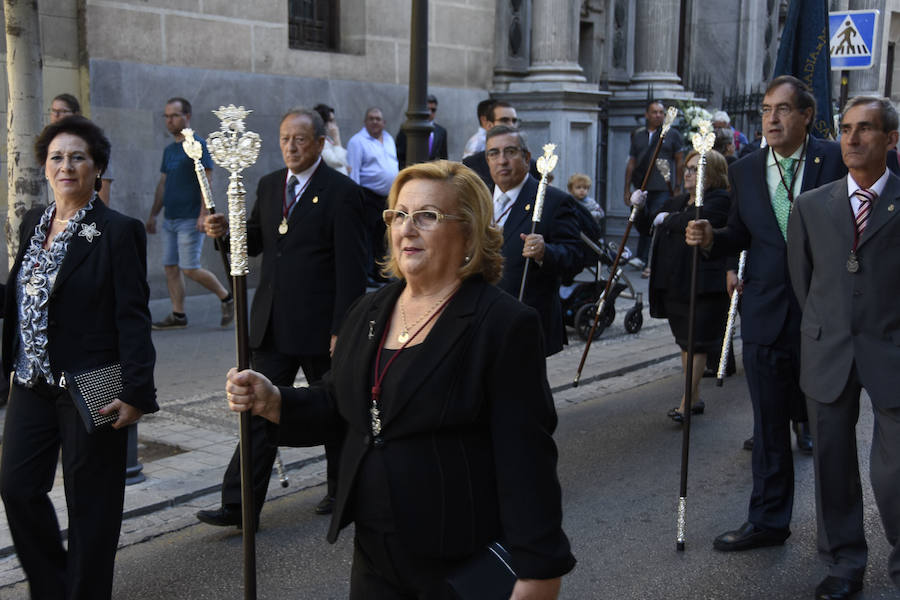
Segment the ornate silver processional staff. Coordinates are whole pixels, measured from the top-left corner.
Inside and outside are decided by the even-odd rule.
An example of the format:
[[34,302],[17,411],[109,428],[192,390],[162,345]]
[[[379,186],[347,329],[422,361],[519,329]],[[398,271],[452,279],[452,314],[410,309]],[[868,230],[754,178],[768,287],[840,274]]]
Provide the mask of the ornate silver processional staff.
[[[619,263],[635,220],[637,215],[638,207],[633,205],[622,240],[618,247],[617,253],[609,270],[609,275],[603,292],[597,302],[593,323],[573,383],[573,387],[577,387],[600,319],[605,311],[607,299],[614,284],[621,277],[621,272],[618,268]],[[671,127],[678,114],[678,109],[674,107],[669,107],[661,127],[660,135],[657,141],[640,189],[641,193],[645,191],[652,171],[657,163],[657,159],[663,140]]]
[[[685,547],[685,520],[691,417],[693,400],[692,395],[692,379],[694,355],[697,276],[699,263],[699,247],[694,245],[692,256],[691,282],[689,302],[687,356],[685,369],[682,452],[680,489],[677,518],[677,551],[683,551]],[[706,154],[713,148],[715,136],[709,121],[703,120],[699,126],[699,132],[694,134],[692,138],[693,148],[700,154],[696,178],[695,203],[695,220],[699,220],[703,202],[705,179]]]
[[732,292],[718,368],[716,386],[720,388],[723,384],[727,368],[728,357],[731,351],[734,333],[736,316],[737,312],[740,294],[738,290],[743,279],[747,258],[747,250],[743,250],[740,254],[737,274],[738,284]]
[[[181,133],[184,137],[182,144],[184,151],[194,162],[195,173],[199,183],[204,203],[209,214],[216,214],[216,209],[208,179],[201,161],[203,148],[191,128],[184,128]],[[224,234],[216,239],[216,245],[221,257],[229,286],[233,293],[233,281],[230,276],[230,259],[228,255],[228,243],[227,238]],[[276,450],[275,467],[282,487],[288,487],[289,483],[279,451]]]
[[[201,191],[204,204],[210,214],[215,214],[216,210],[207,176],[201,161],[203,150],[201,143],[195,138],[194,131],[190,128],[185,128],[181,132],[184,138],[182,145],[185,152],[193,161],[196,175]],[[216,245],[219,251],[223,264],[225,270],[226,276],[230,273],[230,262],[227,251],[224,235],[216,239]],[[233,284],[229,277],[229,285]]]
[[[543,146],[544,154],[536,160],[536,165],[541,177],[536,195],[532,218],[532,223],[531,234],[535,233],[537,224],[541,220],[544,201],[546,190],[548,184],[547,180],[549,175],[557,165],[558,157],[553,153],[556,147],[556,144],[548,143]],[[527,257],[525,263],[518,298],[520,302],[523,298],[531,257]]]
[[[243,119],[252,111],[231,105],[212,111],[220,120],[220,130],[209,135],[207,142],[212,159],[221,167],[229,171],[229,184],[227,192],[230,228],[231,271],[235,310],[237,369],[242,370],[249,368],[249,345],[246,277],[249,271],[248,267],[245,189],[243,185],[241,171],[255,163],[259,153],[261,142],[259,135],[245,129]],[[244,600],[256,600],[256,563],[255,548],[256,514],[252,486],[252,470],[250,412],[241,412],[239,426],[244,566]]]

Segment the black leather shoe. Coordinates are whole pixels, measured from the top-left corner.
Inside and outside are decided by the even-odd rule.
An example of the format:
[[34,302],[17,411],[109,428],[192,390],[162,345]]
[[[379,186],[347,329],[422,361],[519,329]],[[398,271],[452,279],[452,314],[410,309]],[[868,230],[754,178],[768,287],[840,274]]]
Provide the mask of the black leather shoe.
[[817,587],[815,596],[816,600],[843,600],[848,599],[855,595],[862,590],[863,585],[861,581],[856,581],[828,575]]
[[[235,508],[224,506],[214,510],[202,510],[197,512],[196,516],[200,521],[213,526],[235,526],[240,530],[242,527],[242,516],[240,507]],[[255,526],[255,530],[259,531],[259,515],[257,514]]]
[[223,527],[228,526],[235,526],[240,527],[242,519],[240,508],[235,509],[223,506],[215,510],[201,510],[196,513],[197,520],[210,525]]
[[771,530],[758,528],[749,522],[745,522],[739,529],[726,532],[715,538],[713,545],[715,549],[722,551],[740,551],[770,546],[783,545],[790,533],[789,531]]
[[[684,418],[682,413],[677,406],[668,411],[667,416],[677,423],[683,423]],[[705,409],[705,405],[704,401],[700,400],[692,404],[691,411],[692,414],[703,414]]]
[[750,451],[754,450],[753,449],[754,443],[754,439],[751,435],[751,437],[746,439],[743,443],[743,449]]
[[796,422],[792,425],[796,436],[797,446],[798,449],[805,454],[813,454],[813,441],[809,427],[808,421],[803,421],[801,422]]
[[335,498],[327,494],[315,507],[315,513],[319,515],[328,515],[332,513],[334,508]]

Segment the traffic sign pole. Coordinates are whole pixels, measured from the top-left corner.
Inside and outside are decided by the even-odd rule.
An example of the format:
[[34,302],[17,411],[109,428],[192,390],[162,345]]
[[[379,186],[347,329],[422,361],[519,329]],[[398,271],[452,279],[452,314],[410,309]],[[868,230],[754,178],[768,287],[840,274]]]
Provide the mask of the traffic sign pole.
[[840,85],[839,110],[842,114],[845,105],[846,105],[848,98],[848,90],[849,76],[850,72],[847,70],[841,70]]

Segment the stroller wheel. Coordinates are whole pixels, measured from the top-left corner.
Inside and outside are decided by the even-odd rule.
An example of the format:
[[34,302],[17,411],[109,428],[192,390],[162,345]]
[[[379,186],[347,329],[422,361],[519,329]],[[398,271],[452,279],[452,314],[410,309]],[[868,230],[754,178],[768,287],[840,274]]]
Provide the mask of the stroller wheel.
[[625,330],[629,333],[636,333],[641,329],[643,322],[642,310],[640,306],[635,306],[627,311],[624,318],[624,324]]
[[[596,305],[592,303],[586,304],[579,308],[575,315],[574,322],[575,329],[579,336],[583,341],[587,341],[590,335],[590,331],[593,324],[596,313]],[[594,339],[598,339],[605,329],[613,322],[615,315],[615,309],[611,306],[606,306],[594,332]]]

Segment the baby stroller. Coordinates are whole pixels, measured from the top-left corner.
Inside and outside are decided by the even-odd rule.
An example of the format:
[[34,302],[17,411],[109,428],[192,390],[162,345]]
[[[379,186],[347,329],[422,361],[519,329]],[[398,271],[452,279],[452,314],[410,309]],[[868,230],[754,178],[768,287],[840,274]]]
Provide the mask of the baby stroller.
[[[607,280],[611,275],[609,271],[618,250],[618,244],[614,242],[605,243],[601,238],[599,246],[582,232],[581,239],[598,257],[596,265],[588,268],[594,277],[593,281],[575,282],[571,285],[561,287],[560,292],[565,324],[574,328],[581,339],[587,341]],[[627,310],[624,319],[624,328],[629,333],[637,333],[643,325],[642,306],[642,293],[635,291],[622,267],[632,256],[631,251],[625,247],[610,290],[610,298],[604,305],[604,309],[594,334],[594,339],[598,338],[606,328],[613,323],[615,316],[615,303],[620,294],[624,298],[634,299],[634,305]]]

